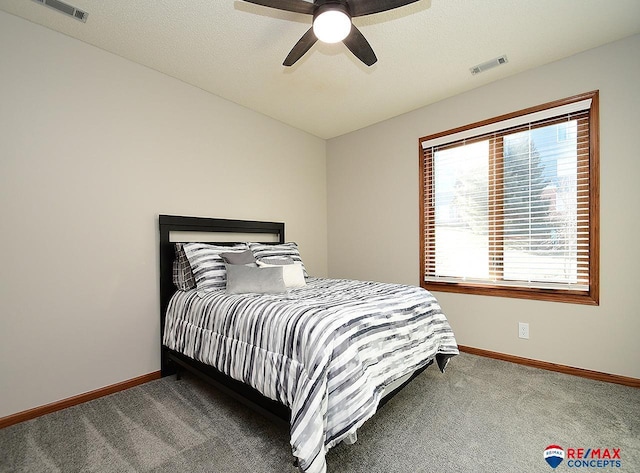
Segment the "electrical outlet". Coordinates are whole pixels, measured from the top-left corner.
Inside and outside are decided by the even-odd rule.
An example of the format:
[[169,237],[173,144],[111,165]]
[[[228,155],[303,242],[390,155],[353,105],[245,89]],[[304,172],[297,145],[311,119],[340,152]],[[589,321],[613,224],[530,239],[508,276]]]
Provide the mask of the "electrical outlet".
[[519,338],[524,339],[529,339],[529,324],[520,322],[518,325],[518,333]]

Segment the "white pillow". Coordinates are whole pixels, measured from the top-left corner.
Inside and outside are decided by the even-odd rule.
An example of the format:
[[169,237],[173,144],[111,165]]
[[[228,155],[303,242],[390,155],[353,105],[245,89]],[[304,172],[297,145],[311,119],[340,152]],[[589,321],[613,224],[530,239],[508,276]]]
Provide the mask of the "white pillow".
[[258,266],[266,268],[267,267],[281,267],[283,270],[283,277],[286,288],[296,288],[305,286],[306,282],[304,274],[303,265],[296,262],[292,264],[278,265],[268,264],[258,260]]

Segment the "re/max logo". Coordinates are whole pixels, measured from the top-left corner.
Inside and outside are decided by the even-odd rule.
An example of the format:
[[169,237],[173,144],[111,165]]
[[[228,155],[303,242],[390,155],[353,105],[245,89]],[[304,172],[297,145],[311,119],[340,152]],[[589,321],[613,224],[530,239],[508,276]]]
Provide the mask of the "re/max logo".
[[586,449],[582,448],[573,449],[575,448],[570,448],[566,449],[566,459],[620,459],[620,450],[622,449],[616,448],[592,449],[590,448]]

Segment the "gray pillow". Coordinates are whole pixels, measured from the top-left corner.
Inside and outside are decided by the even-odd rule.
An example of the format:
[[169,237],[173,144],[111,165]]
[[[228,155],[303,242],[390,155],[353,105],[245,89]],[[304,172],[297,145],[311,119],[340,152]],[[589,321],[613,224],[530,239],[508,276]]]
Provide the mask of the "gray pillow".
[[268,294],[283,293],[287,291],[283,276],[283,267],[267,267],[263,268],[244,265],[239,265],[227,264],[227,278],[226,291],[230,294],[255,293]]
[[251,250],[245,250],[247,251],[237,252],[231,252],[221,253],[220,256],[226,264],[237,265],[255,264],[256,260]]

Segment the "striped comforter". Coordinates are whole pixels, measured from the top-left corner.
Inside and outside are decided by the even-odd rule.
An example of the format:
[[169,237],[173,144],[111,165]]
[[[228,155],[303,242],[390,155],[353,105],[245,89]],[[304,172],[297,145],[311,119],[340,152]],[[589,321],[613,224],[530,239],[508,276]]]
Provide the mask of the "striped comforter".
[[436,359],[442,371],[449,358],[459,352],[453,333],[435,298],[427,291],[419,287],[362,281],[309,278],[306,286],[281,294],[260,295],[256,294],[230,295],[221,290],[204,293],[194,290],[177,292],[171,300],[167,313],[163,344],[169,348],[212,366],[226,374],[253,387],[269,398],[279,401],[291,409],[291,441],[293,452],[305,473],[326,472],[325,454],[330,448],[355,432],[375,412],[384,387],[395,380],[424,366]]

